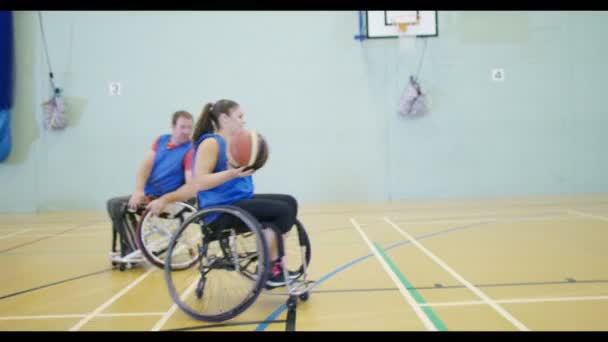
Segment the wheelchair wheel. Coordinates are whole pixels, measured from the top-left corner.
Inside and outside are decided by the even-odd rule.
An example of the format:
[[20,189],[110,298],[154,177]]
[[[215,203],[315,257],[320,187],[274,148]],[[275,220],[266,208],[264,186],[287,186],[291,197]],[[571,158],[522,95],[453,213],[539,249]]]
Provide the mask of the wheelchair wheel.
[[[165,268],[165,258],[168,246],[172,235],[188,218],[197,211],[194,207],[186,203],[177,202],[167,206],[160,215],[156,216],[152,215],[148,210],[144,211],[136,232],[136,242],[143,256],[152,264],[160,268]],[[196,249],[191,251],[191,259],[182,260],[180,263],[173,263],[172,270],[178,270],[187,269],[193,263],[197,261]]]
[[[260,223],[246,211],[234,206],[216,206],[201,210],[189,217],[173,236],[169,244],[166,257],[165,278],[172,300],[190,317],[203,321],[218,322],[230,319],[240,314],[256,301],[265,284],[269,267],[269,260],[265,238],[261,231]],[[179,272],[173,272],[169,265],[189,258],[189,253],[183,253],[184,248],[179,246],[186,246],[197,249],[197,261],[187,269]],[[231,224],[224,227],[214,227],[204,224],[209,214],[219,214],[230,216]]]
[[294,275],[289,277],[292,279],[296,279],[301,277],[305,273],[304,264],[304,260],[306,260],[306,268],[309,268],[311,257],[311,244],[307,233],[304,227],[300,221],[296,219],[294,227],[287,234],[284,241],[285,254],[287,261],[287,267],[289,272]]

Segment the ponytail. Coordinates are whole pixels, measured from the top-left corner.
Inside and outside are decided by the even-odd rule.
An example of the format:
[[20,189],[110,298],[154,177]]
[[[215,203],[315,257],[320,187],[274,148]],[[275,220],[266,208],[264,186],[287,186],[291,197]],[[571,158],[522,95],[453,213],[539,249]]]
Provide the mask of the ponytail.
[[212,133],[218,130],[220,127],[218,116],[223,113],[227,115],[230,115],[230,110],[238,106],[238,103],[231,100],[223,99],[213,103],[207,103],[204,107],[195,125],[192,139],[195,144],[203,134]]
[[209,133],[213,133],[215,131],[215,127],[217,127],[217,119],[213,113],[213,103],[207,103],[204,107],[195,125],[195,126],[192,138],[194,144],[202,135]]

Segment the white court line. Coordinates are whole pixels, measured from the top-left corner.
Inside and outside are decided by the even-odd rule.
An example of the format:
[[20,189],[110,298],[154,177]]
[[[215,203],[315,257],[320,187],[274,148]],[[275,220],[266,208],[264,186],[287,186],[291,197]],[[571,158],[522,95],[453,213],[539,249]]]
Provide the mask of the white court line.
[[[162,326],[164,326],[164,325],[177,309],[177,304],[174,303],[170,308],[152,328],[150,331],[159,331]],[[185,299],[188,295],[194,291],[198,282],[198,279],[195,279],[188,288],[184,291],[180,297],[181,301],[185,301]]]
[[497,220],[500,222],[515,222],[519,221],[538,220],[543,220],[560,219],[564,219],[570,217],[567,215],[562,215],[545,215],[523,216],[519,216],[511,218],[505,218]]
[[[174,303],[170,308],[161,318],[151,329],[150,331],[159,331],[173,314],[176,310],[178,306]],[[181,295],[180,298],[182,302],[185,301],[186,297],[192,293],[196,287],[197,283],[198,283],[199,279],[195,279],[189,286]],[[185,248],[183,245],[187,243],[181,243],[176,250],[177,252],[181,248]]]
[[528,331],[529,329],[509,313],[501,307],[484,293],[476,287],[466,280],[440,259],[423,246],[409,234],[396,225],[388,218],[384,216],[384,220],[388,223],[403,236],[416,246],[430,258],[441,267],[469,289],[485,302],[485,303],[489,305],[520,330],[524,331]]
[[[516,304],[533,303],[556,302],[583,301],[593,301],[608,300],[608,296],[583,296],[581,297],[566,297],[544,298],[526,298],[510,299],[494,300],[494,302],[502,304]],[[442,306],[455,306],[478,305],[482,305],[486,303],[482,301],[469,301],[459,302],[455,301],[453,302],[433,302],[422,304],[420,305],[423,306],[435,307]]]
[[82,326],[90,321],[94,317],[100,314],[104,310],[134,287],[154,271],[156,270],[156,268],[152,268],[139,277],[122,290],[85,317],[74,325],[74,326],[69,329],[69,331],[78,331]]
[[[530,213],[515,213],[493,212],[480,212],[478,213],[472,213],[461,215],[456,214],[448,216],[436,216],[431,213],[427,216],[423,216],[418,218],[408,218],[411,220],[423,221],[438,220],[479,220],[514,217],[520,217],[530,215]],[[389,215],[400,220],[407,220],[409,214],[406,213],[382,212],[381,215]],[[534,216],[547,215],[558,215],[563,213],[563,210],[557,210],[535,213]],[[378,215],[368,214],[363,215],[357,215],[358,218],[378,218]]]
[[33,230],[31,229],[24,229],[13,233],[1,236],[0,235],[0,239],[4,239],[12,237],[16,235],[24,233]]
[[401,224],[416,224],[420,225],[433,224],[448,223],[446,224],[465,223],[474,223],[489,222],[493,222],[497,220],[493,218],[487,218],[485,219],[490,221],[478,221],[480,220],[476,218],[474,219],[465,219],[443,220],[438,220],[426,221],[428,220],[420,221],[405,221],[397,220],[395,221]]
[[49,315],[27,316],[4,316],[0,317],[0,320],[22,320],[43,319],[51,319],[72,318],[79,318],[87,316],[84,314],[64,314],[62,315]]
[[[77,234],[79,233],[73,234],[68,234],[70,233],[65,234],[61,234],[62,237],[93,237],[97,234],[105,234],[108,232],[104,231],[103,232],[98,232],[89,233],[85,233]],[[44,237],[55,236],[58,234],[56,233],[45,233],[47,234],[41,233],[31,233],[29,234],[25,234],[21,236],[24,237]]]
[[598,219],[604,221],[608,221],[608,218],[605,217],[587,213],[575,210],[568,210],[567,212],[570,214],[592,218]]
[[[425,221],[397,220],[393,221],[399,224],[411,224],[424,225],[428,224],[449,223],[451,224],[456,223],[486,223],[495,222],[499,223],[504,222],[511,222],[533,220],[541,220],[558,219],[570,217],[567,215],[563,215],[541,216],[535,215],[533,216],[519,216],[511,218],[499,217],[491,217],[468,219],[440,220],[429,221],[423,220]],[[479,219],[484,219],[483,221],[479,221]]]
[[359,233],[374,255],[388,274],[395,284],[403,296],[423,323],[427,330],[433,331],[437,331],[437,329],[427,316],[422,310],[416,301],[407,290],[384,259],[380,256],[378,252],[366,235],[353,218],[350,218],[350,220],[353,225]]
[[161,316],[165,313],[163,312],[137,312],[133,313],[116,313],[98,314],[97,317],[129,317],[150,316]]
[[[45,319],[51,319],[74,318],[82,318],[87,316],[87,314],[65,314],[61,315],[52,315],[18,316],[0,316],[0,320],[22,320]],[[97,317],[126,317],[151,316],[162,316],[165,312],[141,312],[137,313],[116,313],[98,314]]]

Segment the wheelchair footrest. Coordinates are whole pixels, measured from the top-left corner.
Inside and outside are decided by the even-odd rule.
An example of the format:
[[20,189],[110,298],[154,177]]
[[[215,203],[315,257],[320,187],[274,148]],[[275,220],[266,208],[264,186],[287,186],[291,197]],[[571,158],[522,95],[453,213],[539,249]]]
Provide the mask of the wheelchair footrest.
[[288,288],[288,294],[291,296],[299,296],[303,294],[308,293],[314,285],[316,281],[307,280],[309,281],[297,281],[296,279],[296,281],[289,285]]
[[110,259],[111,262],[116,263],[123,263],[121,264],[132,263],[130,264],[142,263],[146,261],[145,259],[139,250],[137,250],[123,257],[121,257],[120,253],[116,252],[111,252],[109,253]]

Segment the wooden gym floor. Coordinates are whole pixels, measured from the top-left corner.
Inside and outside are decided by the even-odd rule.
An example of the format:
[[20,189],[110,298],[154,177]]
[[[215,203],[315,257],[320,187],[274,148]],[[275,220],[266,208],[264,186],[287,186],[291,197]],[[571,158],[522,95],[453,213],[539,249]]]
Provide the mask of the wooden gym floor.
[[[608,223],[608,194],[485,200],[409,201],[381,204],[339,205],[303,205],[299,214],[312,240],[311,278],[318,281],[309,300],[298,305],[295,330],[394,330],[502,331],[525,330],[608,330]],[[193,320],[174,307],[165,284],[163,271],[147,264],[124,272],[112,269],[108,259],[111,243],[111,225],[104,212],[63,212],[39,214],[0,214],[0,330],[97,330],[249,330],[284,331],[286,327],[285,289],[265,291],[249,309],[235,319],[219,324]]]

